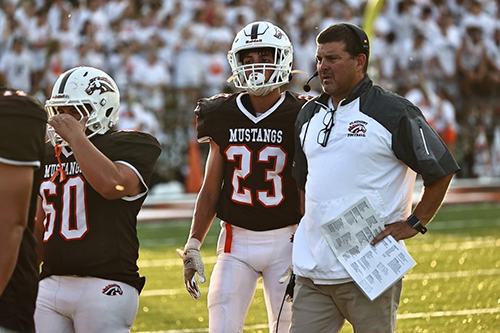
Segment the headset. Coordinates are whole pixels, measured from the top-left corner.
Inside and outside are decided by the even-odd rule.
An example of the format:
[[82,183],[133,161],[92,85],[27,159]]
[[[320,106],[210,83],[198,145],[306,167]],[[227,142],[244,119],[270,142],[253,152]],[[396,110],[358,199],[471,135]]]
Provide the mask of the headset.
[[370,49],[368,36],[367,35],[365,31],[356,25],[349,23],[342,23],[342,25],[346,26],[358,36],[361,46],[364,51],[369,52]]
[[[360,43],[361,47],[363,51],[369,54],[370,49],[369,40],[367,35],[365,31],[356,25],[349,23],[340,23],[343,25],[348,28],[356,34]],[[309,82],[320,74],[316,70],[307,80],[305,84],[303,86],[303,90],[308,93],[311,89]]]

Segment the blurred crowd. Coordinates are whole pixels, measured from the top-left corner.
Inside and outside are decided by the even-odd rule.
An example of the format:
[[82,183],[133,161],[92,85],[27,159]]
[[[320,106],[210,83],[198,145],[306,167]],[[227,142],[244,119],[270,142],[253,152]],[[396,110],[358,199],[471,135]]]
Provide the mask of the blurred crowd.
[[[115,79],[121,91],[120,129],[139,129],[152,133],[163,143],[164,151],[158,163],[155,182],[183,181],[189,171],[187,156],[188,143],[195,140],[193,111],[198,98],[222,92],[233,92],[233,86],[226,81],[231,75],[226,56],[236,33],[247,24],[256,20],[272,21],[288,33],[294,47],[294,68],[310,75],[315,71],[315,38],[319,31],[333,23],[346,22],[362,25],[367,1],[360,0],[106,0],[0,0],[0,83],[32,93],[43,103],[50,95],[50,90],[57,77],[66,70],[77,65],[88,65],[103,69]],[[386,0],[374,22],[371,38],[371,55],[369,73],[374,82],[406,97],[420,107],[429,121],[453,151],[462,169],[458,178],[500,177],[500,0]],[[307,76],[297,72],[287,88],[301,93]],[[319,83],[312,81],[313,94],[319,93]]]

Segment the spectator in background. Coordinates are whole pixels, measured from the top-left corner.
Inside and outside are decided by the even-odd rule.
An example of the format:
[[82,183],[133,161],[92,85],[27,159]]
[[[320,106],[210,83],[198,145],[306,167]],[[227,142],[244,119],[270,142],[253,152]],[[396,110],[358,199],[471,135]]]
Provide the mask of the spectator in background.
[[78,64],[83,65],[90,66],[98,68],[106,68],[107,63],[104,55],[101,51],[100,46],[93,38],[87,42],[80,44],[78,48]]
[[37,20],[36,13],[37,6],[34,0],[25,0],[19,2],[20,6],[14,11],[14,17],[18,23],[25,37],[30,33],[30,29],[35,25]]
[[487,53],[487,61],[488,63],[486,73],[486,81],[485,85],[488,90],[488,96],[493,96],[497,95],[500,91],[500,22],[493,32],[493,38],[486,41],[486,45]]
[[465,13],[462,19],[463,26],[467,28],[467,27],[472,26],[477,26],[481,30],[484,37],[489,38],[492,34],[493,29],[495,28],[496,23],[491,15],[483,11],[483,6],[482,1],[478,0],[473,0],[466,2],[468,9]]
[[456,56],[457,66],[461,92],[466,99],[470,99],[471,95],[481,92],[484,87],[484,80],[488,64],[486,47],[484,41],[481,27],[475,24],[467,26],[466,32]]
[[159,115],[163,110],[165,102],[165,94],[167,86],[171,84],[171,77],[167,65],[162,60],[158,59],[157,50],[154,46],[149,45],[147,48],[147,57],[146,61],[140,61],[134,68],[132,72],[131,81],[138,89],[136,97],[143,101],[143,104],[157,115]]
[[[68,68],[72,68],[78,64],[78,46],[81,41],[79,34],[72,26],[75,20],[71,18],[70,12],[62,12],[59,17],[60,21],[60,29],[56,31],[53,35],[53,39],[57,41],[60,45],[60,53],[62,61],[62,69],[63,71]],[[46,88],[50,91],[52,87],[48,83]],[[56,82],[54,81],[47,81],[50,82]]]
[[227,80],[230,75],[230,68],[227,62],[227,58],[224,54],[220,52],[221,45],[217,43],[211,43],[206,48],[206,52],[202,59],[203,63],[203,66],[206,70],[204,77],[203,94],[207,96],[212,96],[222,91],[226,91],[228,88]]
[[51,30],[47,18],[48,13],[46,9],[41,9],[36,12],[35,20],[31,20],[27,42],[31,46],[32,56],[35,61],[33,63],[33,84],[32,93],[36,93],[38,90],[40,82],[43,78],[44,73],[47,66],[47,60],[48,44],[51,39]]
[[[59,76],[63,73],[64,63],[63,56],[61,50],[61,45],[58,40],[51,40],[47,48],[47,65],[45,71],[43,80],[46,82],[55,82]],[[50,96],[51,91],[48,87],[48,85],[44,85],[44,96]]]
[[475,136],[474,147],[474,152],[473,173],[475,177],[482,178],[487,178],[491,176],[492,167],[491,162],[491,156],[490,151],[489,144],[487,139],[486,126],[481,124],[475,129],[477,132]]
[[378,43],[373,45],[372,62],[377,69],[377,72],[379,76],[379,84],[384,87],[396,91],[400,91],[401,89],[403,79],[398,69],[399,69],[398,59],[401,51],[396,42],[396,33],[390,30],[383,38],[379,38]]
[[190,102],[198,99],[201,95],[201,89],[203,81],[202,75],[203,71],[200,51],[198,47],[201,42],[200,40],[201,36],[195,36],[192,32],[191,28],[189,25],[183,28],[181,36],[175,46],[174,51],[176,55],[173,64],[173,84],[178,105],[181,109],[186,108]]
[[441,15],[438,21],[439,31],[429,40],[433,41],[432,46],[435,50],[434,54],[430,62],[430,69],[427,73],[430,75],[429,79],[435,82],[436,88],[444,92],[449,100],[456,103],[458,97],[458,83],[456,54],[461,42],[461,36],[458,28],[454,23],[452,14],[448,11],[444,11]]
[[454,105],[447,98],[448,95],[443,88],[438,88],[434,97],[431,99],[435,109],[433,121],[433,127],[442,139],[453,155],[456,156],[456,151],[457,133],[458,131],[456,119],[456,110]]
[[400,54],[398,68],[399,69],[398,74],[402,79],[402,91],[406,92],[416,86],[422,84],[422,80],[425,80],[429,71],[430,62],[434,54],[432,46],[428,42],[422,30],[418,29],[414,31],[412,41],[406,44],[406,48],[402,50],[400,48]]
[[294,79],[291,85],[293,87],[292,91],[298,91],[302,90],[303,86],[306,81],[308,76],[312,75],[315,71],[315,64],[314,59],[310,55],[314,53],[315,48],[315,44],[311,40],[308,34],[304,31],[300,33],[299,40],[293,43],[297,46],[294,49],[294,67],[298,70],[305,72],[306,76],[299,74],[294,74]]
[[32,89],[33,75],[34,71],[33,66],[34,62],[31,52],[26,47],[24,38],[20,36],[16,36],[13,40],[10,48],[4,53],[0,59],[0,79],[4,86],[11,86],[31,94]]

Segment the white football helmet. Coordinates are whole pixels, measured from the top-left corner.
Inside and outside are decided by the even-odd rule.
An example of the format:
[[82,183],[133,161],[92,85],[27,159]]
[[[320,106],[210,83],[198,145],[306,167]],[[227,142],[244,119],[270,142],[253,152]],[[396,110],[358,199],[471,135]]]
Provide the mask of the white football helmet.
[[[232,70],[234,84],[238,88],[247,89],[249,93],[258,96],[263,96],[267,94],[278,87],[288,83],[291,77],[293,57],[293,47],[287,35],[278,27],[269,22],[260,21],[249,24],[238,33],[235,38],[231,49],[228,53],[227,57]],[[241,55],[241,51],[262,48],[270,48],[274,50],[274,64],[252,64],[244,65]],[[265,82],[264,70],[273,70],[273,73],[267,82]]]
[[[58,114],[58,108],[64,106],[74,106],[82,117],[89,117],[85,125],[88,139],[97,134],[105,134],[118,120],[118,113],[120,102],[120,96],[119,91],[115,82],[108,74],[101,70],[92,67],[82,66],[71,69],[60,75],[53,87],[51,98],[45,102],[45,107],[50,117]],[[59,144],[63,145],[68,145],[55,131],[49,124],[47,128],[49,138],[53,145]]]

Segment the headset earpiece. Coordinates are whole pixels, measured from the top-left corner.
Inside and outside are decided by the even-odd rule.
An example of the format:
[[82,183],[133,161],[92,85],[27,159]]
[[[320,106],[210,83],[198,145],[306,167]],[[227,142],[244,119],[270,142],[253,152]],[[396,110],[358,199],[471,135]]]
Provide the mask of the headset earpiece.
[[370,47],[369,46],[369,40],[367,35],[364,30],[357,26],[353,24],[347,23],[341,23],[345,26],[352,30],[358,37],[361,44],[361,48],[364,50],[369,52]]

